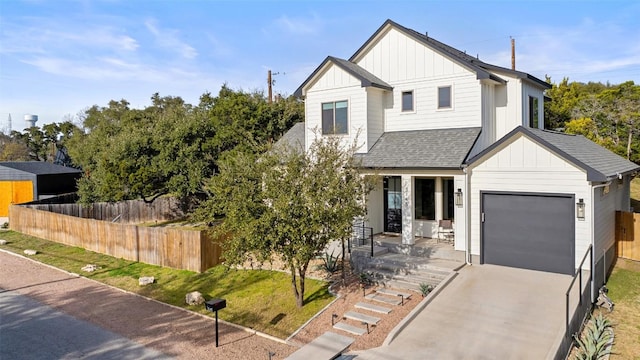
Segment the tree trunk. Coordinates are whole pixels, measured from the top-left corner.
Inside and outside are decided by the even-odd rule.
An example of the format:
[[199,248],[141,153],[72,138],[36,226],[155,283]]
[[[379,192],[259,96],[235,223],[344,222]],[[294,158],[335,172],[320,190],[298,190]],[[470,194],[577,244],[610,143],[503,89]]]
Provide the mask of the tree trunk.
[[342,275],[343,284],[345,280],[346,279],[345,268],[345,239],[342,239],[341,241],[342,251],[341,255],[342,259],[342,265],[341,263],[342,271],[341,269]]
[[302,308],[304,304],[305,281],[305,280],[305,272],[304,270],[299,272],[299,295],[296,300],[297,300],[297,304],[298,308]]
[[299,308],[302,305],[299,305],[301,301],[300,299],[301,299],[300,293],[298,290],[297,284],[296,269],[293,265],[290,269],[291,271],[291,280],[292,288],[294,295],[296,299],[296,304],[297,302]]
[[627,145],[627,159],[630,160],[631,148],[633,136],[633,126],[629,126],[629,131]]

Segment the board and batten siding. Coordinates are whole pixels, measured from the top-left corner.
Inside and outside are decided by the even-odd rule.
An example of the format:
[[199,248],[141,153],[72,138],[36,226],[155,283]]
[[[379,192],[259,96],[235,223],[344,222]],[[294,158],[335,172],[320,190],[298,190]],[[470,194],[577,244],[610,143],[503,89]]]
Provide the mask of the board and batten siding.
[[524,113],[522,101],[523,97],[522,82],[520,79],[510,76],[507,74],[500,73],[499,76],[508,82],[504,85],[495,85],[495,105],[496,127],[496,140],[501,138],[519,125],[528,126],[524,122],[523,114]]
[[[394,89],[393,94],[393,106],[385,110],[385,131],[406,131],[415,130],[475,127],[481,127],[481,87],[474,73],[465,73],[457,76],[442,77],[399,82],[390,82]],[[451,86],[452,108],[438,109],[438,87]],[[414,111],[408,112],[401,112],[401,97],[403,91],[413,91],[414,101]]]
[[591,235],[590,222],[592,221],[590,197],[591,188],[586,179],[586,173],[525,136],[521,136],[512,142],[486,155],[484,159],[472,165],[468,170],[471,177],[471,220],[470,224],[471,242],[471,254],[480,255],[481,222],[481,191],[521,192],[535,193],[569,194],[575,196],[576,202],[580,197],[586,200],[586,217],[584,221],[574,218],[575,224],[575,266],[578,266],[581,259],[591,242]]
[[343,136],[343,145],[351,145],[357,136],[360,147],[359,152],[368,150],[367,139],[367,90],[361,86],[361,82],[335,65],[331,65],[307,90],[305,104],[305,144],[307,151],[315,138],[322,134],[322,103],[347,100],[348,104],[348,134]]
[[367,114],[366,112],[367,123],[366,132],[359,135],[361,137],[366,137],[367,141],[367,145],[365,151],[369,151],[371,148],[382,135],[384,131],[384,107],[390,101],[386,99],[392,95],[387,91],[375,88],[366,88],[367,98]]
[[[603,252],[615,245],[615,211],[627,211],[629,206],[629,198],[625,190],[624,183],[618,186],[618,181],[614,179],[608,188],[608,194],[602,187],[594,188],[593,201],[595,214],[594,221],[594,258],[597,262],[604,254]],[[621,199],[626,193],[626,207]]]
[[544,119],[544,94],[542,89],[535,87],[530,84],[526,82],[521,82],[523,91],[522,104],[522,112],[523,126],[529,126],[529,96],[534,97],[538,99],[538,128],[543,129],[545,128]]

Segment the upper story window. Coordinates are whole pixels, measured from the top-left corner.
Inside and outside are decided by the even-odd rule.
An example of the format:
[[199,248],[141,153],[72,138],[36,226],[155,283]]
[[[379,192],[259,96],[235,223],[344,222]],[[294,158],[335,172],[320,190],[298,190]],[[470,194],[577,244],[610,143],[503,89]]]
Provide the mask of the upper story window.
[[438,87],[438,109],[445,109],[450,108],[452,107],[451,86],[444,86],[442,87]]
[[539,126],[539,121],[538,102],[538,98],[533,96],[529,96],[529,127],[532,128],[538,128]]
[[405,112],[409,112],[414,111],[414,92],[412,91],[403,91],[402,94],[402,111]]
[[322,103],[322,131],[323,135],[332,134],[348,134],[348,102],[346,101],[341,101],[325,103]]

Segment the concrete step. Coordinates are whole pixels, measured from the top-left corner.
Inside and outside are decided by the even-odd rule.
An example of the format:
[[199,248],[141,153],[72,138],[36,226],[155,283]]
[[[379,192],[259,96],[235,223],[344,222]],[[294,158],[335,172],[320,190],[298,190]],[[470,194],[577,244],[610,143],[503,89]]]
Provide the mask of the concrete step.
[[379,302],[384,303],[390,305],[397,305],[401,304],[401,299],[397,298],[390,298],[390,297],[375,293],[364,296],[366,297],[365,298],[365,299]]
[[436,271],[448,272],[456,270],[462,267],[466,263],[456,261],[433,258],[428,258],[409,256],[404,254],[388,253],[370,260],[369,263],[373,268],[373,264],[381,268],[386,267],[389,269],[394,269],[398,268],[411,270],[416,269],[428,269]]
[[371,325],[376,325],[380,320],[380,318],[375,317],[360,313],[353,311],[349,311],[344,314],[345,318],[362,322],[367,323]]
[[379,283],[391,280],[400,280],[414,283],[419,285],[421,283],[437,284],[445,278],[450,273],[442,274],[424,270],[420,271],[413,271],[409,273],[398,273],[387,270],[367,268],[365,271],[370,274],[371,278]]
[[298,360],[321,359],[333,359],[341,355],[343,351],[347,349],[356,339],[327,331],[322,335],[302,347],[285,359],[290,360]]
[[390,313],[393,309],[385,307],[376,305],[363,302],[357,302],[359,303],[355,304],[355,308],[359,309],[368,310],[370,311],[379,313],[386,314]]
[[[400,289],[408,290],[418,292],[420,292],[420,288],[419,284],[398,280],[386,280],[382,285],[386,287]],[[402,300],[398,300],[399,303]],[[430,284],[431,285],[435,286],[436,285]]]
[[[370,245],[368,246],[363,246],[352,248],[351,251],[352,253],[356,252],[357,253],[365,254],[369,256],[371,251]],[[389,252],[388,248],[374,245],[374,258],[377,257],[387,254]]]
[[380,288],[382,289],[377,289],[376,292],[382,294],[392,296],[402,296],[406,299],[411,298],[412,294],[404,292],[400,292],[390,288]]
[[[335,324],[334,323],[333,328],[344,331],[349,333],[354,334],[359,336],[364,334],[368,331],[367,330],[359,327],[354,326],[344,322],[339,322]],[[316,358],[312,356],[311,358]]]

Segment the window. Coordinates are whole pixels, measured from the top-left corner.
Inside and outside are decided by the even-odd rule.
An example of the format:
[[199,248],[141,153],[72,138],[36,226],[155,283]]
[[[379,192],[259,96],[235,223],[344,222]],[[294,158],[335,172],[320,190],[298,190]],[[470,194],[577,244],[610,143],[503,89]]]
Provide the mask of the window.
[[539,126],[538,102],[538,97],[529,96],[529,127],[534,128],[538,128]]
[[337,102],[323,103],[322,106],[322,131],[323,135],[330,134],[347,134],[348,124],[348,104],[346,100]]
[[435,220],[435,179],[419,179],[415,179],[415,214],[416,219],[427,220]]
[[454,220],[454,183],[453,179],[446,179],[442,178],[443,202],[443,220]]
[[452,107],[451,94],[451,86],[447,86],[443,87],[438,87],[438,107],[439,109],[450,108]]
[[402,111],[405,112],[412,111],[414,110],[414,106],[413,91],[403,91],[402,94]]

